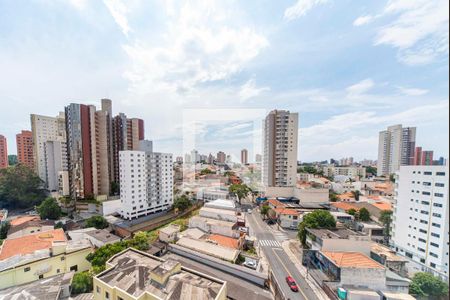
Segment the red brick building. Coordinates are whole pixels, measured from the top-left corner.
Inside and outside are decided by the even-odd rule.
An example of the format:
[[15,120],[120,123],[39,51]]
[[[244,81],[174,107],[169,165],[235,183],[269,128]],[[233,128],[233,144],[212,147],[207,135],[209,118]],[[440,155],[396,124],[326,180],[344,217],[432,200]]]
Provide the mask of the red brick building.
[[22,130],[22,132],[16,135],[17,153],[17,155],[18,163],[22,164],[28,167],[33,170],[34,170],[34,161],[33,146],[32,131]]
[[8,159],[7,146],[7,142],[6,138],[2,135],[0,135],[0,169],[9,167],[8,166]]

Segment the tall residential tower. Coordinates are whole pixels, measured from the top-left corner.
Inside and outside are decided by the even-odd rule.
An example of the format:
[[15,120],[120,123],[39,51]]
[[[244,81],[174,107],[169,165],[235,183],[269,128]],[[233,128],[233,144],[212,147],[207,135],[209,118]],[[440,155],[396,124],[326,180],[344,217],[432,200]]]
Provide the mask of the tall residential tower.
[[269,113],[264,120],[263,149],[262,175],[263,179],[263,184],[267,187],[291,187],[296,185],[297,162],[298,122],[298,113],[293,113],[283,110],[274,110]]
[[0,135],[0,169],[7,168],[9,164],[8,161],[7,141],[6,138],[2,135]]

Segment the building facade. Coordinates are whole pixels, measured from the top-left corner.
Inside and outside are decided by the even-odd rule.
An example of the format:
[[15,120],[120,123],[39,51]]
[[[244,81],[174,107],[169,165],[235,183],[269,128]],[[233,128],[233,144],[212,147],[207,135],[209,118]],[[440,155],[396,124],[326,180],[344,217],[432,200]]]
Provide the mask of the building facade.
[[7,139],[2,135],[0,135],[0,169],[7,168],[9,164],[8,161],[7,141]]
[[131,220],[143,216],[163,211],[169,209],[173,203],[173,161],[172,154],[158,153],[153,152],[150,145],[141,147],[142,151],[120,151],[119,155],[120,175],[120,186],[121,192],[120,196],[122,205],[121,214],[123,218]]
[[416,127],[407,127],[403,128],[402,125],[395,125],[387,128],[387,130],[379,132],[379,146],[378,150],[377,173],[378,176],[385,176],[394,173],[399,170],[401,165],[412,165],[414,160],[414,156],[416,136]]
[[338,176],[347,176],[354,179],[361,178],[365,178],[366,176],[366,168],[364,167],[343,167],[327,166],[322,168],[324,175],[325,176],[329,177]]
[[[59,171],[63,171],[63,169],[55,169],[55,160],[65,161],[67,165],[66,139],[65,116],[62,112],[56,117],[52,117],[33,114],[30,116],[31,120],[31,128],[33,139],[34,165],[34,170],[45,183],[48,189],[52,191],[58,190],[55,186],[55,178]],[[51,144],[47,144],[47,142],[52,142]]]
[[433,165],[433,156],[434,152],[432,151],[425,151],[421,148],[423,147],[416,147],[415,149],[413,162],[412,165]]
[[241,164],[245,165],[248,164],[248,150],[246,149],[242,149],[241,152]]
[[34,170],[34,161],[33,146],[33,142],[32,131],[22,130],[21,133],[17,134],[16,137],[17,151],[18,163],[19,163],[26,166],[31,169]]
[[297,161],[298,121],[298,113],[292,113],[282,110],[274,110],[268,114],[264,121],[263,146],[264,153],[263,158],[262,172],[263,184],[267,187],[288,187],[296,185]]
[[449,170],[448,166],[402,166],[396,175],[396,182],[392,232],[392,245],[397,252],[419,265],[421,270],[433,273],[448,280],[449,243]]

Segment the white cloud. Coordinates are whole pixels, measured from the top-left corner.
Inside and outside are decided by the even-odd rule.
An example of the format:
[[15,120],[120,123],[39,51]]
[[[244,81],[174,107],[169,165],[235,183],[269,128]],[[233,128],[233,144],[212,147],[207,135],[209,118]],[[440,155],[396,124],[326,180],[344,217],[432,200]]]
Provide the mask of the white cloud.
[[413,88],[409,88],[398,86],[400,87],[397,87],[400,92],[405,95],[410,96],[419,96],[427,94],[429,91],[425,89]]
[[255,97],[259,95],[264,92],[268,91],[271,89],[268,87],[257,87],[254,79],[249,79],[246,83],[242,85],[239,92],[239,96],[242,101]]
[[127,36],[131,29],[130,28],[126,14],[128,13],[128,9],[126,5],[121,1],[123,0],[103,0],[103,1],[105,5],[108,9],[111,15],[115,21],[121,29],[125,36]]
[[348,87],[347,88],[346,90],[349,98],[357,98],[363,95],[374,87],[375,83],[372,79],[368,78]]
[[69,0],[69,3],[74,7],[79,10],[83,10],[87,7],[88,1],[86,0]]
[[303,16],[310,10],[314,7],[318,5],[327,3],[329,1],[327,0],[298,0],[293,6],[289,7],[285,10],[284,17],[285,19],[290,21],[291,20],[299,18]]
[[367,16],[362,16],[357,18],[353,23],[354,26],[360,26],[368,24],[373,21],[374,17],[371,15],[365,15]]
[[226,79],[243,69],[245,64],[257,56],[269,43],[265,36],[257,32],[247,24],[239,24],[243,21],[231,14],[232,8],[223,7],[219,1],[204,2],[200,1],[192,1],[179,8],[171,7],[160,42],[155,43],[147,38],[139,38],[134,41],[123,46],[132,63],[132,67],[127,69],[125,76],[132,84],[133,89],[143,92],[156,89],[181,93],[187,93],[200,84]]
[[398,49],[398,59],[403,63],[410,65],[417,65],[430,63],[440,56],[448,55],[449,49],[448,45],[449,41],[449,33],[448,29],[449,23],[449,0],[418,0],[414,1],[394,0],[390,0],[384,10],[383,16],[396,16],[394,21],[380,29],[375,40],[375,45],[389,45]]

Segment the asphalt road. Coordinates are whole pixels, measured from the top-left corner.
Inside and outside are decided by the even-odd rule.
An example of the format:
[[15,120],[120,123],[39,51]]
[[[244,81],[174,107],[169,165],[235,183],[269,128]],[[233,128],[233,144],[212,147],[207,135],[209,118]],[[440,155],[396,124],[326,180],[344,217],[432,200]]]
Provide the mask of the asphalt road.
[[[280,242],[270,230],[268,225],[262,220],[256,209],[252,214],[247,214],[247,220],[251,229],[250,230],[250,234],[256,237],[267,259],[271,269],[274,275],[280,284],[282,290],[287,299],[312,300],[319,300],[304,278],[287,255],[281,246]],[[286,277],[290,275],[294,278],[299,288],[299,292],[296,293],[290,290],[290,289],[286,282]]]

